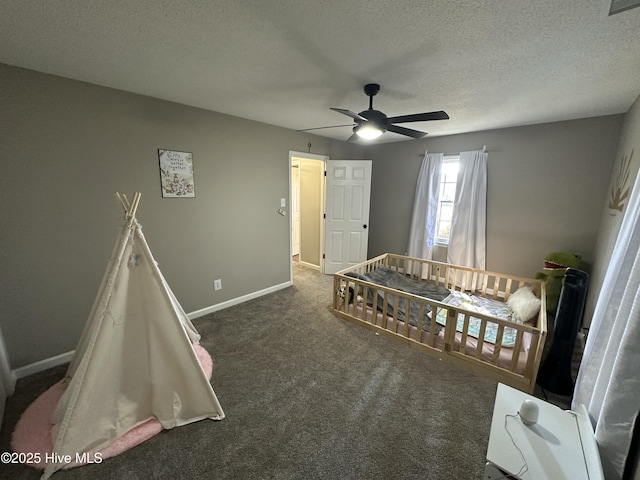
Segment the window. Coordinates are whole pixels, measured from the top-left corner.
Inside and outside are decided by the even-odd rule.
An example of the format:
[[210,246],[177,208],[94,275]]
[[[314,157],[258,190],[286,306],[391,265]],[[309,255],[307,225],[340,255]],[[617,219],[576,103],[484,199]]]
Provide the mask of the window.
[[440,187],[438,201],[438,207],[436,219],[436,232],[435,239],[437,243],[448,244],[453,212],[453,204],[455,196],[458,171],[459,167],[459,155],[446,155],[444,158],[440,178]]

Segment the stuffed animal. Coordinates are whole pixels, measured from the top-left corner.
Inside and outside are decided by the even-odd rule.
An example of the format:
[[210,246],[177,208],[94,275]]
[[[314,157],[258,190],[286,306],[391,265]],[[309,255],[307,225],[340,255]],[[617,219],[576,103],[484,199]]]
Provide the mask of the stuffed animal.
[[557,308],[563,280],[567,268],[579,268],[581,265],[581,256],[572,253],[564,252],[552,252],[545,257],[543,271],[535,273],[534,278],[544,280],[546,293],[546,307],[548,312],[555,313]]
[[[347,296],[347,288],[345,283],[341,281],[341,285],[339,293],[340,298],[344,302]],[[354,292],[354,287],[348,286],[348,303],[350,306],[353,302]],[[358,304],[362,304],[363,299],[360,293],[362,293],[360,288],[360,292],[357,296],[357,300]]]

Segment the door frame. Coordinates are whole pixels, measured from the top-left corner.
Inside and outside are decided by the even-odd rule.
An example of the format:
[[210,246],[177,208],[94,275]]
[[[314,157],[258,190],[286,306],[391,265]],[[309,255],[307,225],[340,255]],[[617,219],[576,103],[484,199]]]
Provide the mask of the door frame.
[[[290,273],[290,281],[293,282],[293,260],[292,256],[293,248],[291,209],[292,196],[293,194],[291,169],[293,165],[293,158],[297,158],[320,161],[323,163],[323,171],[326,172],[326,162],[331,158],[327,155],[321,155],[297,151],[289,150],[288,158],[289,194],[289,204],[287,208],[289,220],[288,219],[289,231],[289,251]],[[320,249],[319,256],[320,266],[320,271],[324,274],[324,261],[323,257],[324,249],[324,223],[321,213],[320,224]],[[325,208],[325,179],[323,174],[322,180],[321,197],[320,201],[323,213]]]
[[[290,189],[291,192],[290,197],[290,205],[288,210],[291,217],[292,230],[292,256],[296,255],[294,247],[297,241],[298,256],[300,253],[300,243],[301,239],[300,224],[300,207],[299,203],[300,199],[300,191],[301,161],[300,157],[295,157],[292,161],[292,165],[290,169],[292,179]],[[293,234],[296,230],[293,226],[296,214],[295,216],[293,209],[295,204],[298,210],[297,214],[297,237]],[[293,195],[294,187],[297,187],[297,198]],[[294,180],[297,176],[297,182]]]

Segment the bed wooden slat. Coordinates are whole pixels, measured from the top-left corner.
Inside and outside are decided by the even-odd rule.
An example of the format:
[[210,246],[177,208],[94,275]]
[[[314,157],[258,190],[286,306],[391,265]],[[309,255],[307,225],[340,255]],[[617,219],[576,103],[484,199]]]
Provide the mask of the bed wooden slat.
[[455,309],[449,308],[447,310],[447,314],[445,330],[445,337],[444,348],[445,352],[449,352],[453,350],[455,346],[455,341],[456,327],[457,317]]
[[470,316],[468,315],[464,315],[463,326],[463,328],[461,336],[460,346],[459,350],[463,353],[466,353],[467,335],[468,330],[469,328],[469,324]]
[[[383,307],[382,311],[384,312],[388,312],[388,292],[384,291],[386,292],[383,292]],[[388,321],[388,316],[384,314],[383,319],[383,323],[384,321],[383,327],[387,329]]]
[[482,347],[485,342],[484,338],[485,338],[487,322],[485,318],[480,318],[481,324],[477,340],[477,343],[475,355],[476,360],[481,358],[482,351]]
[[511,293],[512,283],[512,279],[510,278],[508,278],[506,284],[505,292],[506,292],[504,300],[507,301]]
[[511,372],[515,370],[519,360],[520,355],[520,351],[522,347],[524,333],[522,330],[518,330],[516,335],[516,339],[515,344],[513,348],[513,354],[510,368]]
[[493,292],[493,299],[498,299],[499,285],[500,277],[496,276],[495,279],[494,287]]
[[502,347],[502,343],[504,332],[505,325],[499,324],[497,329],[496,340],[494,344],[494,349],[493,353],[492,362],[495,365],[497,365],[500,354]]
[[418,316],[417,325],[418,331],[422,331],[423,330],[425,326],[424,324],[426,323],[424,317],[425,309],[427,304],[423,303],[425,302],[420,302],[418,306]]
[[389,294],[394,296],[396,298],[392,299],[394,300],[393,315],[392,320],[393,318],[393,324],[395,325],[394,330],[395,333],[398,333],[397,329],[398,325],[398,309],[399,305],[398,303],[397,294]]

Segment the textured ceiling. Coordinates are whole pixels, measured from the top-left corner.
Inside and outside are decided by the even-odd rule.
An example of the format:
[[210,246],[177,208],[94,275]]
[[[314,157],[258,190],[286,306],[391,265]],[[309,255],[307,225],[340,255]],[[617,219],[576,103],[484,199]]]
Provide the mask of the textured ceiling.
[[[0,62],[294,129],[300,129],[349,123],[351,119],[328,109],[333,106],[359,112],[368,108],[368,99],[361,89],[365,83],[376,82],[382,86],[373,106],[391,116],[444,109],[452,119],[403,125],[441,135],[626,112],[640,93],[640,8],[608,17],[609,2],[601,0],[395,0],[212,0],[69,0],[65,1],[3,0],[0,4]],[[319,134],[345,140],[351,135],[350,126],[315,131]],[[396,141],[408,138],[387,132],[379,141]]]

